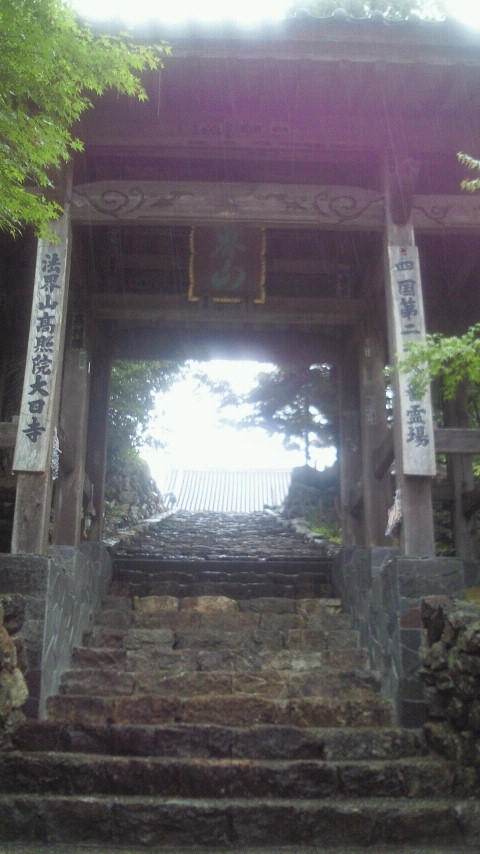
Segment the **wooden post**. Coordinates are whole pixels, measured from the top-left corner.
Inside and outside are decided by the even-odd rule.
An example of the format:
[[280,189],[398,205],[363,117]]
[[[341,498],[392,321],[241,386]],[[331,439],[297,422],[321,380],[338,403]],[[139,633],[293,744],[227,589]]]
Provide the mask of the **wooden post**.
[[364,545],[361,454],[360,411],[359,397],[358,344],[356,333],[352,330],[350,339],[345,341],[345,345],[342,351],[339,375],[339,448],[340,492],[342,523],[342,541],[345,546]]
[[[456,556],[472,560],[475,556],[475,538],[476,529],[474,513],[468,518],[464,515],[462,503],[462,494],[474,489],[474,481],[472,459],[471,455],[455,453],[447,455],[447,470],[449,477],[453,483],[454,500],[452,510],[452,523]],[[445,401],[445,418],[447,427],[468,427],[467,396],[466,383],[459,390],[455,400]]]
[[[432,478],[436,473],[435,449],[431,400],[429,390],[420,400],[412,389],[410,376],[395,370],[394,377],[394,443],[397,489],[401,490],[402,515],[401,536],[401,549],[405,556],[433,556],[435,551],[432,500]],[[391,182],[387,177],[386,186],[386,246],[385,253],[387,308],[389,336],[390,360],[395,363],[404,356],[406,341],[422,342],[425,335],[425,327],[422,292],[418,253],[415,243],[411,212],[402,210],[395,223],[392,216]]]
[[377,303],[372,303],[365,322],[365,336],[360,349],[360,375],[362,448],[363,494],[366,544],[370,546],[390,545],[385,536],[388,509],[392,501],[392,488],[389,467],[384,470],[380,479],[376,474],[375,467],[376,462],[375,453],[385,436],[387,431],[385,366],[386,362],[385,343],[385,332]]
[[89,364],[85,336],[85,315],[81,312],[74,312],[69,324],[68,345],[65,357],[62,389],[60,419],[60,429],[68,447],[72,462],[71,470],[67,471],[61,466],[55,486],[52,542],[57,545],[78,545],[81,537],[85,472],[89,387]]
[[52,482],[51,465],[58,415],[65,332],[65,319],[68,295],[71,238],[69,205],[66,205],[64,215],[49,226],[59,242],[39,240],[38,247],[27,358],[18,432],[13,467],[18,475],[15,511],[12,540],[12,553],[45,553],[48,543],[51,510]]
[[111,368],[111,359],[101,347],[98,341],[92,357],[90,388],[90,399],[88,428],[86,470],[92,484],[93,490],[92,500],[95,510],[95,514],[92,518],[90,527],[87,533],[88,539],[92,541],[101,541],[103,533],[103,523],[107,438],[109,397]]

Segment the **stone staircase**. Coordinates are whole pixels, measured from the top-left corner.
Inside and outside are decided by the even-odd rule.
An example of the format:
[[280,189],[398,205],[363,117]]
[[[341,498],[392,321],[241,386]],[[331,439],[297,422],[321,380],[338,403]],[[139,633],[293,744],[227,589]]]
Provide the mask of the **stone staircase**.
[[285,561],[166,560],[118,557],[110,594],[64,676],[59,694],[48,700],[48,721],[25,723],[16,734],[17,750],[0,756],[0,851],[73,851],[84,845],[108,852],[118,848],[208,852],[351,852],[366,848],[373,852],[455,852],[480,849],[480,814],[472,772],[428,754],[420,732],[395,728],[390,704],[381,698],[375,674],[368,670],[365,655],[339,601],[332,597],[328,559]]

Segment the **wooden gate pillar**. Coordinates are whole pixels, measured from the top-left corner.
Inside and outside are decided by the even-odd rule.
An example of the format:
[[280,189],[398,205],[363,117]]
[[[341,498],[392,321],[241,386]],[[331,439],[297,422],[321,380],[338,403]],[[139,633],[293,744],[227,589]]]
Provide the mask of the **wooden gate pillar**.
[[99,341],[93,346],[90,383],[90,397],[87,444],[86,471],[90,479],[92,492],[91,499],[95,513],[89,520],[90,524],[85,533],[90,541],[101,541],[103,533],[103,524],[107,439],[109,398],[110,389],[111,361],[110,357],[102,347]]
[[[402,515],[401,534],[401,549],[405,556],[433,556],[435,552],[432,499],[432,478],[436,473],[435,449],[430,391],[421,397],[413,390],[410,377],[402,372],[394,371],[394,440],[396,483],[401,492]],[[418,252],[415,242],[413,225],[407,199],[402,196],[402,189],[394,179],[386,178],[386,200],[385,261],[390,360],[394,363],[403,358],[407,341],[421,342],[425,335],[423,300]]]
[[342,541],[345,546],[364,545],[363,520],[363,495],[361,449],[360,410],[358,364],[358,343],[356,331],[349,329],[346,334],[352,337],[344,341],[339,366],[339,453]]
[[71,239],[69,204],[59,221],[49,224],[58,241],[53,243],[42,239],[38,241],[37,256],[28,347],[23,391],[13,468],[18,474],[12,541],[12,553],[45,553],[48,545],[52,494],[52,455],[55,451],[65,333],[65,320],[68,296]]
[[363,490],[363,502],[366,545],[371,546],[391,545],[385,536],[388,510],[392,502],[392,488],[390,472],[390,466],[379,466],[376,452],[387,434],[386,393],[386,385],[384,371],[386,363],[386,335],[383,312],[379,311],[378,300],[370,305],[365,321],[364,337],[360,349],[360,378]]
[[[455,554],[469,560],[475,559],[475,549],[476,529],[475,518],[473,514],[468,517],[464,514],[462,498],[464,493],[471,491],[474,487],[474,477],[471,455],[455,453],[447,455],[447,468],[448,478],[453,484],[452,524],[455,549]],[[445,422],[447,427],[460,428],[468,428],[468,412],[467,389],[465,382],[459,389],[454,400],[445,401]]]
[[62,451],[58,476],[55,486],[52,542],[56,545],[69,545],[78,546],[81,537],[85,484],[85,469],[89,390],[89,365],[86,336],[86,319],[84,313],[74,311],[69,319],[63,377],[60,418],[59,419],[62,443]]

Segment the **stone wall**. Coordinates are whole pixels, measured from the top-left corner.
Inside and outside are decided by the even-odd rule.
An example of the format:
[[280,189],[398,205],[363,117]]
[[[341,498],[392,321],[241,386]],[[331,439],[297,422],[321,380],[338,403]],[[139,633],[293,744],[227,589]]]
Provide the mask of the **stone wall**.
[[420,675],[425,684],[428,703],[429,722],[425,726],[426,737],[434,749],[446,757],[477,768],[480,774],[480,605],[446,597],[426,597],[422,603],[422,617],[424,628],[424,642],[421,653],[422,663]]
[[160,493],[146,463],[140,459],[134,459],[123,463],[114,470],[107,470],[105,493],[104,538],[115,540],[118,536],[118,532],[131,527],[146,519],[160,515],[165,509]]
[[[430,595],[447,595],[465,598],[467,566],[461,559],[453,558],[420,559],[400,557],[393,548],[343,548],[334,562],[334,578],[335,592],[342,600],[345,610],[352,616],[352,627],[359,630],[362,645],[368,650],[370,665],[380,675],[383,696],[394,701],[397,720],[402,725],[412,727],[422,726],[428,716],[424,687],[420,678],[422,634],[421,603],[423,598]],[[474,571],[470,564],[467,571],[472,575]]]
[[25,613],[25,602],[22,596],[15,594],[0,595],[0,750],[10,746],[12,732],[25,718],[22,709],[28,697],[28,691],[23,672],[25,665],[25,659],[23,641],[21,634]]
[[83,632],[89,628],[95,613],[108,589],[111,576],[111,562],[108,552],[102,544],[86,543],[79,549],[71,547],[52,547],[48,555],[0,555],[0,592],[22,596],[24,604],[24,620],[22,630],[24,650],[25,677],[29,692],[29,697],[24,707],[25,715],[34,718],[44,716],[46,698],[57,690],[61,675],[68,665],[73,647],[81,642]]
[[302,519],[319,529],[324,529],[326,536],[340,536],[340,516],[338,512],[339,500],[339,467],[336,463],[322,471],[318,471],[307,465],[293,469],[289,490],[283,504],[283,516],[288,519]]

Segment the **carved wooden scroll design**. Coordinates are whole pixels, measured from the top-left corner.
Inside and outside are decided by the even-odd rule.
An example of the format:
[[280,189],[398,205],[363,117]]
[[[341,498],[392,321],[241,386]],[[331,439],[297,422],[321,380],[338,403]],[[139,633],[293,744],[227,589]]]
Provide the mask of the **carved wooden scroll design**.
[[[105,181],[74,187],[72,203],[72,220],[80,223],[123,222],[174,222],[178,224],[236,222],[258,224],[263,226],[290,225],[382,231],[384,226],[384,194],[356,187],[340,186],[253,184],[234,184],[198,182],[148,182]],[[419,195],[413,199],[412,217],[415,228],[421,231],[480,228],[480,202],[477,197],[432,195],[426,196]]]
[[252,222],[276,224],[299,223],[297,224],[336,226],[355,221],[359,228],[379,229],[383,218],[383,196],[375,192],[353,187],[322,187],[306,185],[277,185],[221,184],[181,182],[103,182],[76,187],[73,194],[73,219],[78,222],[135,221],[160,221],[166,219],[184,223],[222,221]]

